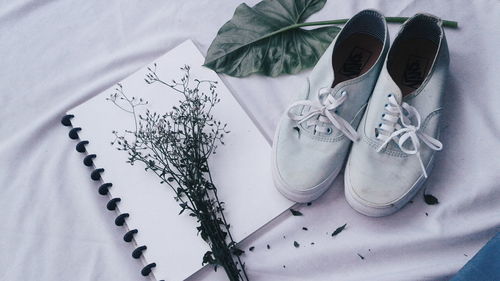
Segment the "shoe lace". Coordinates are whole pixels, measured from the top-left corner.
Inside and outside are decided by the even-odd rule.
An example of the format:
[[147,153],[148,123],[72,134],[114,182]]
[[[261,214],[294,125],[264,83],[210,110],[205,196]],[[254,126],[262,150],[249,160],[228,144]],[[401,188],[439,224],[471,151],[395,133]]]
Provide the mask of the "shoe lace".
[[[333,97],[333,88],[323,88],[319,90],[320,104],[315,103],[309,100],[303,100],[295,102],[288,107],[287,114],[290,119],[296,121],[300,124],[304,123],[308,127],[314,126],[316,132],[327,133],[328,135],[332,131],[330,124],[337,128],[339,130],[346,136],[353,141],[358,141],[358,136],[356,130],[344,119],[338,115],[336,109],[346,101],[347,97],[347,92],[343,90],[338,98]],[[307,110],[301,110],[302,106],[304,109],[309,108]]]
[[[383,141],[381,146],[376,150],[379,152],[389,144],[393,140],[405,154],[416,155],[418,159],[425,178],[428,176],[420,154],[421,141],[431,149],[437,151],[441,150],[443,146],[440,141],[428,135],[421,131],[421,117],[416,108],[404,102],[400,105],[397,101],[393,94],[388,94],[388,102],[382,115],[382,121],[376,130],[376,138]],[[408,141],[412,142],[411,143],[410,149],[407,143]],[[416,122],[412,123],[413,118]]]

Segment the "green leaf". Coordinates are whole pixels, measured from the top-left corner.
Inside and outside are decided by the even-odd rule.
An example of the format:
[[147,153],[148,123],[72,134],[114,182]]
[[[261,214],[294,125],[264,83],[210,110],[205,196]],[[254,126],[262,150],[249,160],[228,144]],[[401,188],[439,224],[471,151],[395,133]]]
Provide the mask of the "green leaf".
[[243,3],[237,7],[231,20],[223,25],[208,50],[204,65],[219,73],[224,73],[232,76],[241,77],[247,76],[253,73],[259,73],[269,76],[277,76],[281,74],[293,74],[315,65],[318,60],[340,30],[339,26],[331,26],[308,30],[296,27],[311,15],[322,9],[327,0],[264,0],[252,7]]

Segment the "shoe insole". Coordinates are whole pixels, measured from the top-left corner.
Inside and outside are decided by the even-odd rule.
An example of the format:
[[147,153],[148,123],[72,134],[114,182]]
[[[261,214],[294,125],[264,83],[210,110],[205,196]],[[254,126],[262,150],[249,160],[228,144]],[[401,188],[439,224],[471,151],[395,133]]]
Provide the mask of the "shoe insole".
[[430,40],[421,38],[403,38],[396,44],[398,44],[389,60],[388,70],[391,76],[402,91],[403,96],[408,95],[420,87],[420,86],[427,76],[429,72],[437,52],[438,46]]
[[332,58],[332,62],[334,73],[334,80],[332,87],[344,81],[358,77],[367,72],[376,62],[382,50],[383,42],[374,36],[362,33],[354,33],[342,41],[336,48]]

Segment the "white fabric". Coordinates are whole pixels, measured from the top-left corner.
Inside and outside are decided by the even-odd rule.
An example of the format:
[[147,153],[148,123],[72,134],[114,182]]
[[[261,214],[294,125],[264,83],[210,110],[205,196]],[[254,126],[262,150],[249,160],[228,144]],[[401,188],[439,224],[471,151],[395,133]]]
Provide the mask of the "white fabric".
[[[141,263],[130,257],[132,247],[122,241],[123,230],[113,225],[114,215],[105,209],[106,199],[97,194],[95,184],[89,180],[89,171],[81,163],[82,159],[67,136],[68,129],[60,125],[59,120],[65,111],[93,96],[188,38],[193,38],[202,51],[206,51],[218,28],[231,17],[239,1],[190,0],[186,1],[44,1],[2,0],[0,6],[0,49],[2,68],[0,79],[1,108],[0,113],[0,234],[0,280],[12,281],[23,280],[51,281],[56,280],[144,280],[140,275]],[[458,1],[330,1],[324,9],[309,20],[343,19],[364,8],[376,8],[388,16],[410,16],[423,10],[460,23],[460,30],[446,29],[451,56],[451,73],[445,100],[441,139],[445,147],[436,157],[435,169],[426,183],[427,192],[436,196],[441,203],[434,206],[425,205],[419,192],[413,203],[391,216],[383,218],[368,218],[353,211],[344,200],[343,177],[339,176],[329,192],[310,206],[297,207],[305,216],[297,217],[286,216],[270,225],[247,242],[256,249],[244,255],[251,280],[295,281],[312,280],[446,280],[471,258],[500,228],[500,125],[498,64],[500,5],[496,0]],[[269,139],[295,90],[301,87],[307,72],[276,78],[254,76],[243,79],[224,77],[229,86],[257,121]],[[346,222],[348,227],[337,236],[331,237],[332,231]],[[390,24],[392,39],[399,26]],[[301,243],[299,248],[293,247],[293,240]],[[252,5],[258,1],[246,1]]]

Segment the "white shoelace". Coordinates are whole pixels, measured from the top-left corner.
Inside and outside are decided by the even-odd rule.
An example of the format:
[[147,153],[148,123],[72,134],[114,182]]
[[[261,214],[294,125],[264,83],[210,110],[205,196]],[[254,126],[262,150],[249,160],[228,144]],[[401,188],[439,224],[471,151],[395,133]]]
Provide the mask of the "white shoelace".
[[[389,101],[385,108],[386,112],[382,116],[382,123],[380,123],[377,132],[377,138],[384,141],[377,151],[380,152],[392,139],[396,142],[401,150],[405,153],[411,155],[415,154],[418,159],[425,178],[427,178],[427,173],[420,154],[420,140],[431,149],[437,151],[441,150],[443,146],[440,141],[420,131],[421,123],[421,117],[416,108],[404,102],[400,105],[395,98],[393,94],[388,95]],[[405,143],[410,139],[413,149],[409,149],[405,147]],[[416,119],[416,124],[411,123],[412,118]],[[399,119],[401,124],[397,123]]]
[[[323,88],[318,92],[323,104],[319,105],[308,100],[304,100],[295,102],[288,107],[287,112],[289,118],[301,124],[305,122],[307,127],[314,126],[316,127],[315,132],[330,133],[332,129],[328,126],[331,124],[341,131],[346,136],[353,141],[358,141],[358,136],[356,130],[344,119],[338,115],[335,111],[347,98],[347,91],[342,91],[340,97],[334,98],[332,88]],[[309,110],[304,115],[300,113],[295,113],[301,111],[301,107],[309,107]],[[326,97],[323,100],[322,97]]]

